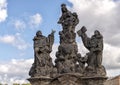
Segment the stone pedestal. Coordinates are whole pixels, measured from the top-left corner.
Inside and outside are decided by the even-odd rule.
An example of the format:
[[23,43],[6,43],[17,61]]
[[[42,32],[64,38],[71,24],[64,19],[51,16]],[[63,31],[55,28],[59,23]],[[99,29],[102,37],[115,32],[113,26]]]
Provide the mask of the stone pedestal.
[[51,85],[49,84],[52,79],[48,77],[43,77],[35,78],[37,77],[34,77],[27,79],[31,84],[32,85]]
[[81,76],[83,76],[81,74],[73,73],[65,73],[67,74],[63,74],[55,78],[51,81],[49,85],[83,85],[82,82]]
[[107,79],[107,77],[82,77],[83,85],[104,85],[104,84]]
[[107,77],[83,77],[83,75],[78,73],[65,73],[67,74],[63,74],[58,76],[54,78],[45,77],[35,78],[29,78],[28,81],[30,81],[31,85],[104,85],[104,83],[107,79]]

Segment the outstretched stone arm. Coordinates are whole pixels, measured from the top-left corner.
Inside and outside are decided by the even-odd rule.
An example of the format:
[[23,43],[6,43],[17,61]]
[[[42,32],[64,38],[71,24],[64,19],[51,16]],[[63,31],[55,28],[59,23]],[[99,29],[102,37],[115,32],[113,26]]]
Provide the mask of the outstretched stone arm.
[[90,38],[89,38],[85,32],[87,31],[86,27],[84,25],[78,32],[77,30],[78,35],[82,38],[82,41],[85,47],[89,50],[90,50],[89,45]]
[[53,29],[51,33],[52,34],[49,34],[47,38],[49,49],[50,47],[50,53],[52,50],[52,46],[54,42],[54,35],[55,31]]

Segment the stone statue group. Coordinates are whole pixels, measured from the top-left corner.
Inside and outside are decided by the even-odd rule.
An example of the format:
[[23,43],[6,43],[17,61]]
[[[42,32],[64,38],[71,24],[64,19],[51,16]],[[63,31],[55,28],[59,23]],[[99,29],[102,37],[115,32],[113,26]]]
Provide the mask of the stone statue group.
[[85,26],[82,27],[77,33],[81,38],[85,47],[90,51],[83,57],[79,52],[78,54],[78,48],[76,40],[75,41],[76,37],[75,28],[79,21],[77,13],[73,12],[73,13],[68,10],[65,4],[62,4],[61,7],[62,14],[60,18],[59,19],[58,24],[61,24],[62,26],[62,31],[59,32],[60,42],[60,44],[56,53],[55,66],[52,62],[52,58],[50,56],[51,51],[52,53],[52,48],[54,41],[54,35],[55,31],[53,31],[46,37],[42,35],[41,31],[38,31],[37,30],[36,35],[33,40],[34,42],[34,62],[29,72],[29,75],[32,77],[38,77],[42,76],[53,77],[66,73],[71,73],[75,74],[76,73],[80,74],[84,76],[105,76],[106,74],[106,72],[104,67],[102,64],[103,45],[103,37],[99,31],[97,30],[94,31],[94,35],[92,37],[88,37],[86,33],[87,30]]

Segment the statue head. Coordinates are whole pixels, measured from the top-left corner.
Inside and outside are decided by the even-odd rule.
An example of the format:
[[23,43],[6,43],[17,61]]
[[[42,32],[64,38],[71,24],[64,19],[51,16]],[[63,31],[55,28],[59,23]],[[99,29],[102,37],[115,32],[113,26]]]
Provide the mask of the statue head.
[[103,37],[99,31],[97,29],[96,31],[95,29],[94,34],[93,36],[97,38],[103,38]]
[[62,13],[63,12],[67,12],[68,11],[66,7],[66,4],[62,3],[64,4],[61,4]]
[[42,36],[42,33],[39,29],[36,33],[36,36]]
[[61,7],[64,7],[65,6],[66,8],[66,4],[63,3],[62,5],[61,3]]
[[84,25],[81,29],[81,30],[84,34],[87,30],[85,26]]
[[78,16],[76,12],[73,12],[73,17],[74,15],[77,19]]
[[94,33],[94,35],[101,35],[99,31],[97,30],[95,30]]

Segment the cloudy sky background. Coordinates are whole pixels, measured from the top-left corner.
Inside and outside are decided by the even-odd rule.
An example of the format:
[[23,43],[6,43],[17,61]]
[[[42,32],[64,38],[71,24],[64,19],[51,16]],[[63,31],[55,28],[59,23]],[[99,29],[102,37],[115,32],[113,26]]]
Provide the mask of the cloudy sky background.
[[[32,40],[37,30],[41,30],[43,34],[43,35],[47,36],[51,31],[52,29],[56,30],[55,37],[55,43],[53,47],[54,51],[50,54],[53,58],[54,61],[55,57],[55,52],[57,51],[57,47],[59,44],[59,38],[58,33],[61,29],[61,26],[57,24],[57,22],[59,18],[61,13],[60,6],[62,3],[66,3],[69,9],[73,12],[77,12],[80,22],[78,26],[76,27],[76,31],[80,29],[82,26],[86,26],[88,35],[91,36],[96,29],[100,31],[103,34],[104,38],[104,48],[103,65],[106,67],[108,76],[111,77],[115,76],[120,75],[120,23],[120,0],[58,0],[54,0],[50,1],[46,0],[38,0],[34,1],[30,0],[0,0],[0,80],[3,83],[9,82],[10,83],[17,82],[24,83],[29,76],[28,77],[28,72],[33,62],[33,42]],[[79,50],[80,53],[84,56],[87,51],[84,47],[81,41],[81,38],[77,37],[77,42]]]

